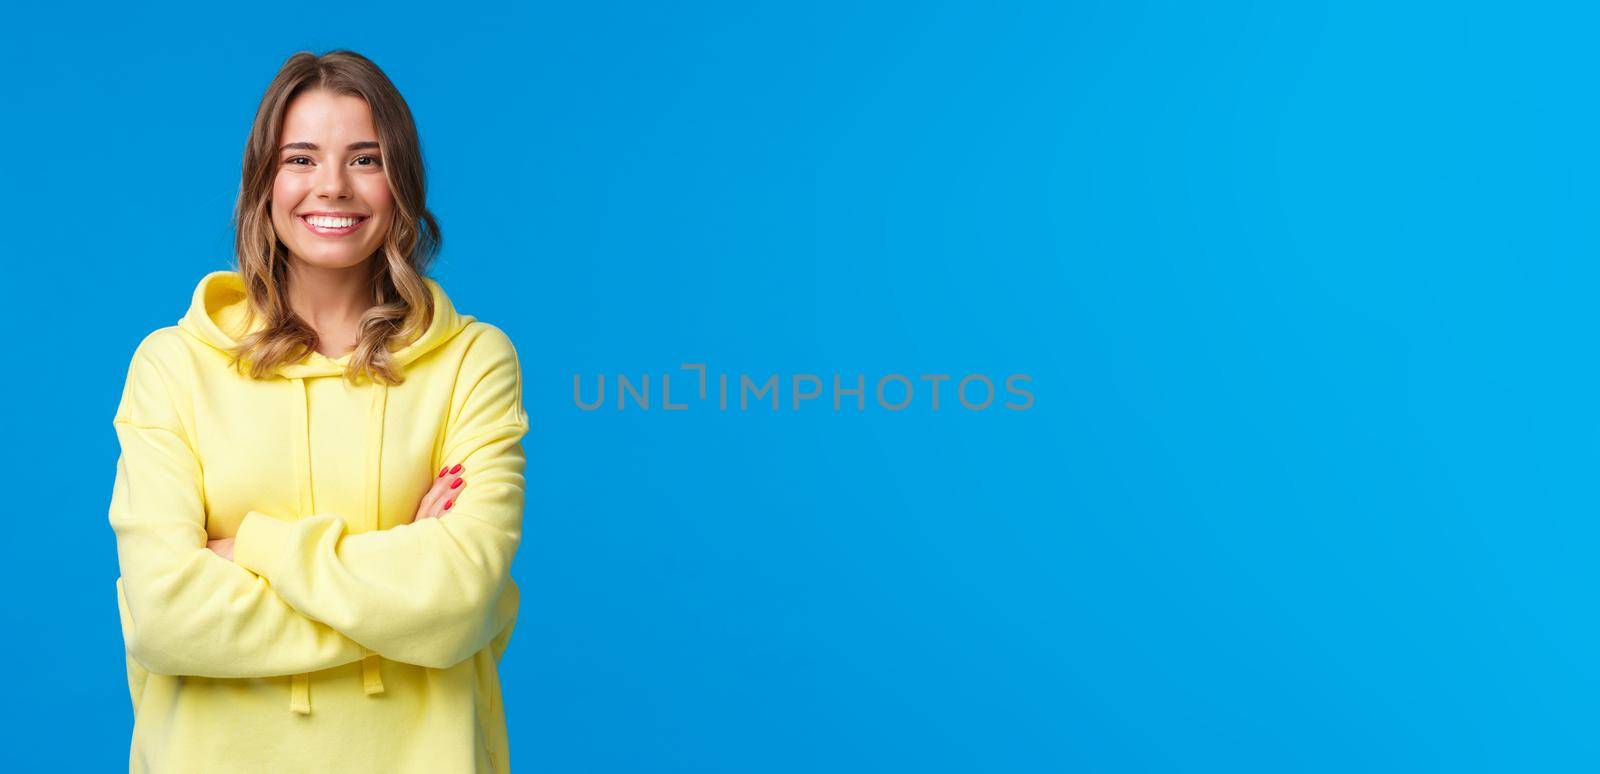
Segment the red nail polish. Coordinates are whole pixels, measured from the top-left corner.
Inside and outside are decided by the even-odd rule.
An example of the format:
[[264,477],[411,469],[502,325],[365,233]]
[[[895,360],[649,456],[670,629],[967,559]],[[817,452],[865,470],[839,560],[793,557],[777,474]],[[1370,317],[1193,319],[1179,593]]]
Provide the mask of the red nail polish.
[[453,504],[453,500],[447,502],[444,506],[444,510],[446,510],[450,509]]
[[458,478],[451,483],[450,488],[452,489],[457,488],[463,483],[464,479]]
[[448,467],[444,468],[442,468],[438,476],[439,477],[443,477],[448,471]]
[[459,473],[462,468],[462,464],[457,464],[448,471],[453,474],[455,473]]

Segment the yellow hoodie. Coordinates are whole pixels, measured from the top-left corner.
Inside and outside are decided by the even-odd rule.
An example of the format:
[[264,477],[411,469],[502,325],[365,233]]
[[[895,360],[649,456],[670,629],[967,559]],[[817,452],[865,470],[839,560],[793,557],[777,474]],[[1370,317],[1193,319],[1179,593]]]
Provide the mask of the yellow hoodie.
[[[116,584],[134,717],[130,772],[508,772],[508,744],[497,667],[515,625],[520,592],[508,573],[521,536],[527,420],[521,401],[520,367],[513,345],[500,328],[457,313],[437,282],[426,279],[436,308],[426,332],[393,354],[406,379],[396,386],[342,377],[349,355],[334,360],[316,352],[260,381],[229,368],[224,350],[242,336],[247,302],[239,273],[219,270],[201,279],[185,317],[148,335],[135,350],[113,424],[121,446],[109,513],[122,573]],[[466,482],[453,507],[441,517],[410,521],[441,468],[459,463]],[[206,540],[234,536],[233,562],[207,549]]]

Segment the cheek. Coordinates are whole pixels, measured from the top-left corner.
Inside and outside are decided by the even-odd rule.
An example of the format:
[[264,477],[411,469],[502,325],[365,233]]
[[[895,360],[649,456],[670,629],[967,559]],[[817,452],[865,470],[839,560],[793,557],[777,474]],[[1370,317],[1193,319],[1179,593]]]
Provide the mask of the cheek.
[[271,212],[274,220],[287,220],[305,194],[301,187],[291,175],[279,174],[275,179],[272,192]]
[[386,180],[380,176],[374,175],[362,189],[361,196],[375,217],[387,219],[392,212],[393,206],[393,197]]

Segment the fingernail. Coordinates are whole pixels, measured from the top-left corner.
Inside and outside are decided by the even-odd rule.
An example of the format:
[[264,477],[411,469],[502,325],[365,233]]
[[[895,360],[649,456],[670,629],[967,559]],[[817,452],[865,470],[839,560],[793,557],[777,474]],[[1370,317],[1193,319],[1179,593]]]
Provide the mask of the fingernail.
[[444,468],[442,468],[438,476],[439,477],[443,477],[448,471],[448,467]]
[[458,473],[462,468],[462,464],[458,464],[449,470],[449,473]]
[[453,504],[453,500],[447,502],[444,506],[444,510],[446,510],[450,509]]
[[450,486],[451,489],[457,488],[463,483],[464,479],[458,478],[451,483]]

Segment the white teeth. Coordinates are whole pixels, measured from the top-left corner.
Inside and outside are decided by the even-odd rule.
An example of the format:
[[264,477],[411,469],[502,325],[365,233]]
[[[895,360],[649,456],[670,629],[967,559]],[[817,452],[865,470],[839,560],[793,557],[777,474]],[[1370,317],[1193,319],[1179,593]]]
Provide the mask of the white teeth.
[[318,216],[306,216],[305,220],[312,225],[323,228],[342,228],[352,226],[359,220],[355,218],[337,218]]

